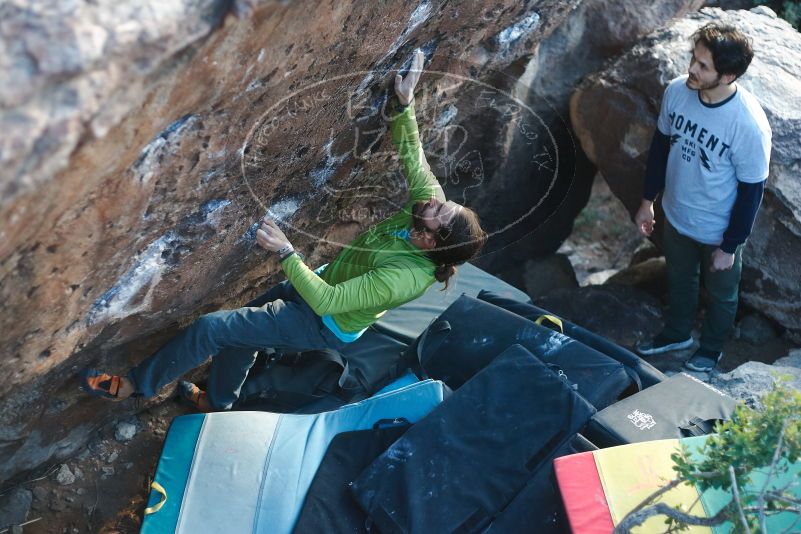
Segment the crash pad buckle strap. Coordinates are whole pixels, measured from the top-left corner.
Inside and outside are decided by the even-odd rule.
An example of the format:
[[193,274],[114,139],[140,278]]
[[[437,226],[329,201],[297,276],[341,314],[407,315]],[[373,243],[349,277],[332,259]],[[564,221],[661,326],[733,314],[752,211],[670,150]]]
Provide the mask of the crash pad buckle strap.
[[153,481],[150,487],[154,490],[161,494],[162,500],[152,506],[148,507],[144,510],[144,515],[149,515],[158,512],[163,506],[167,500],[167,494],[165,489],[157,482]]
[[698,417],[692,417],[687,423],[686,425],[680,427],[681,432],[688,437],[697,436],[703,436],[713,432],[716,420],[704,420]]
[[[342,371],[337,381],[337,385],[339,389],[347,389],[346,386],[348,379],[351,375],[349,365],[339,352],[327,349],[314,352],[314,357],[322,361],[328,361],[333,363],[342,369]],[[319,389],[328,394],[332,394],[336,391],[328,391],[324,388],[325,376],[323,376],[321,380],[316,384],[315,389]],[[359,382],[362,387],[366,389],[365,385],[355,374],[354,377]]]
[[543,314],[538,317],[534,322],[538,325],[542,326],[544,321],[548,321],[553,324],[557,326],[559,330],[559,332],[564,334],[564,328],[562,320],[558,317],[548,314]]

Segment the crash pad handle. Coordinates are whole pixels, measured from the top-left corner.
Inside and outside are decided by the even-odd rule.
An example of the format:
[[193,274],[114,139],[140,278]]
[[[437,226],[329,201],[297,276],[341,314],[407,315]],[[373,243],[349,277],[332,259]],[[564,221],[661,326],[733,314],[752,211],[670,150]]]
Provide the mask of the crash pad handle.
[[687,423],[686,425],[680,427],[681,432],[686,436],[702,436],[714,432],[714,426],[717,421],[716,419],[705,420],[698,417],[692,417]]
[[542,325],[542,323],[546,320],[558,326],[560,332],[564,334],[564,328],[563,323],[561,319],[553,315],[547,314],[543,314],[537,318],[534,322],[538,325]]
[[144,515],[149,515],[158,512],[163,506],[167,500],[167,494],[165,489],[157,482],[153,481],[151,484],[151,488],[161,494],[163,498],[157,503],[152,506],[148,507],[144,510]]
[[373,426],[373,430],[378,430],[399,427],[408,425],[412,424],[404,417],[397,417],[399,418],[389,419],[387,418],[376,421]]

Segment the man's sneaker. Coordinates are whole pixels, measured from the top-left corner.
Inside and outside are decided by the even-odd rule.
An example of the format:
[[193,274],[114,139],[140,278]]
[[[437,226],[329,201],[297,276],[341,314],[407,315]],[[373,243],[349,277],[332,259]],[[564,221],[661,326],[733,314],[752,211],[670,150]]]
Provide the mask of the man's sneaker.
[[691,337],[685,340],[677,341],[666,337],[661,334],[659,334],[649,342],[644,343],[636,347],[636,350],[642,355],[654,355],[676,350],[680,350],[688,348],[693,345],[693,338]]
[[684,364],[687,369],[699,372],[708,372],[714,369],[723,356],[722,351],[714,351],[700,347],[699,347],[690,359]]

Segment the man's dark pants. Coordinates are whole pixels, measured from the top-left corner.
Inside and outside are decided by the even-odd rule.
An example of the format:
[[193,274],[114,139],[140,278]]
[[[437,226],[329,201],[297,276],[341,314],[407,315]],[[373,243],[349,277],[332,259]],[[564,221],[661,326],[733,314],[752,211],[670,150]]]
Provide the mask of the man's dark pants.
[[729,270],[710,272],[711,258],[712,252],[719,247],[712,245],[705,245],[679,233],[669,222],[665,219],[663,242],[668,278],[668,311],[665,328],[662,333],[670,339],[681,340],[690,338],[699,299],[699,280],[702,276],[708,299],[700,342],[702,348],[714,351],[721,351],[734,322],[738,301],[738,289],[742,267],[742,253],[743,245],[737,246],[733,267]]
[[345,345],[322,322],[287,281],[275,286],[261,296],[239,309],[219,311],[202,316],[174,337],[162,348],[129,372],[128,377],[134,382],[137,393],[147,397],[153,397],[161,388],[213,356],[206,392],[211,406],[217,409],[228,409],[236,401],[249,370],[254,363],[259,350],[269,348],[294,352],[328,348],[340,351]]

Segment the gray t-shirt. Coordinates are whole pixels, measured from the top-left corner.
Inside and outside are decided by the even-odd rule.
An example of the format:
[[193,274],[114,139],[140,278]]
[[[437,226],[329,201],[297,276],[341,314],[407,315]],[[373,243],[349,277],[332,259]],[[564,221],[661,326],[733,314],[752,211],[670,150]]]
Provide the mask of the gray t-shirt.
[[764,112],[755,97],[740,85],[732,97],[720,103],[712,105],[702,103],[698,91],[686,87],[687,74],[672,80],[665,92],[657,125],[659,131],[670,137],[671,146],[667,164],[665,188],[662,203],[667,219],[678,232],[704,244],[719,245],[728,226],[737,191],[737,181],[755,183],[767,179],[771,144],[771,130]]

